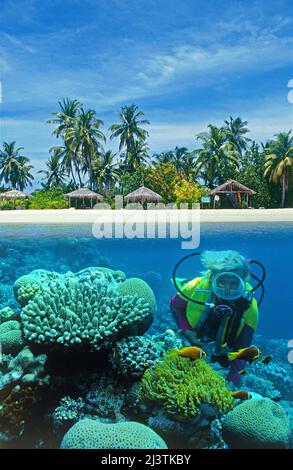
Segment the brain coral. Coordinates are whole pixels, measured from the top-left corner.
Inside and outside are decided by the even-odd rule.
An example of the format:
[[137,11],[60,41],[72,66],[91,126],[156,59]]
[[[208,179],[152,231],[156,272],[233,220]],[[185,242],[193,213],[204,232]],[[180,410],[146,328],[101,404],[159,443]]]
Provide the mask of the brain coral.
[[289,437],[289,420],[284,410],[279,404],[274,402],[268,398],[249,400],[242,403],[225,416],[223,420],[223,435],[224,439],[231,448],[286,448]]
[[166,414],[176,419],[183,421],[187,421],[199,415],[203,408],[209,408],[202,405],[209,405],[211,409],[215,409],[215,414],[228,412],[233,406],[233,399],[230,392],[226,386],[225,380],[221,377],[203,360],[190,361],[189,359],[174,355],[167,355],[164,361],[157,363],[153,369],[146,370],[142,379],[142,388],[143,394],[146,399],[162,405]]
[[85,418],[81,420],[69,429],[69,431],[65,434],[61,443],[61,448],[66,449],[167,449],[167,446],[163,439],[150,428],[138,422],[121,422],[113,424],[106,424],[98,421]]
[[0,341],[2,348],[2,352],[6,354],[14,353],[19,351],[22,347],[24,343],[23,334],[22,336],[21,326],[19,322],[15,320],[10,320],[0,324]]
[[[109,347],[117,340],[132,334],[143,334],[153,321],[154,306],[149,304],[146,298],[146,293],[143,297],[136,293],[129,295],[120,295],[117,288],[121,282],[121,271],[116,272],[106,268],[89,268],[75,275],[71,273],[59,276],[43,285],[41,290],[33,296],[22,310],[20,317],[25,338],[41,344],[53,343],[68,346],[75,344],[87,344],[97,350],[103,347]],[[151,289],[145,284],[144,291],[150,290],[149,297],[151,298]]]

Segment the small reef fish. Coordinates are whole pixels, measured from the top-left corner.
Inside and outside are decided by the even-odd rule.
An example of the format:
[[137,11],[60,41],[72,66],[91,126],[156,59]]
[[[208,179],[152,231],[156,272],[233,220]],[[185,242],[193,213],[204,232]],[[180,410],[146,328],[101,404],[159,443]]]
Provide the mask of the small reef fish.
[[179,356],[188,358],[192,360],[202,359],[206,357],[206,353],[200,348],[195,346],[192,346],[188,347],[184,347],[180,349],[176,350],[172,350],[168,353],[171,355],[179,355]]
[[240,391],[235,391],[231,393],[232,397],[236,399],[245,400],[247,400],[251,398],[250,394],[247,391],[243,390],[238,390]]
[[246,375],[248,372],[244,369],[242,370],[241,370],[237,373],[240,375]]
[[264,357],[260,362],[261,363],[267,365],[272,361],[272,356],[270,355],[268,355]]
[[232,361],[236,359],[241,359],[251,363],[260,357],[261,353],[261,351],[255,346],[251,346],[251,347],[240,349],[239,351],[235,352],[231,352],[227,354],[228,360]]

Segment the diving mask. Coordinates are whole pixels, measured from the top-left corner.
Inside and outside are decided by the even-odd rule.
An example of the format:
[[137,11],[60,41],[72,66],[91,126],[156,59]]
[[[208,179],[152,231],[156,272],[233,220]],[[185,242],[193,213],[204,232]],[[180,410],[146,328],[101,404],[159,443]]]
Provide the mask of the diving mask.
[[243,296],[245,291],[245,285],[244,281],[237,273],[233,272],[222,272],[215,274],[212,278],[212,290],[218,299],[229,300],[235,300]]

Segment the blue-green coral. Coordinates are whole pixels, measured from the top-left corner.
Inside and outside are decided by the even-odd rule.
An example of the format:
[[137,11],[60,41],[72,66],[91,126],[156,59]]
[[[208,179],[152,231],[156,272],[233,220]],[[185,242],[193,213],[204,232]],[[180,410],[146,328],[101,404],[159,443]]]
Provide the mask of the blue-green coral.
[[61,445],[61,449],[167,449],[167,445],[161,437],[150,428],[138,422],[122,422],[111,424],[107,424],[94,420],[84,418],[70,428],[63,438]]
[[174,349],[182,347],[182,342],[170,328],[164,334],[151,336],[147,335],[125,338],[119,342],[117,342],[113,351],[112,363],[114,367],[120,373],[125,376],[138,378],[142,377],[146,369],[154,366],[158,362],[163,359],[169,349]]
[[231,448],[286,448],[288,444],[290,429],[289,424],[289,420],[284,410],[279,404],[274,402],[268,398],[264,398],[245,401],[224,417],[223,422],[223,435],[224,439]]
[[167,355],[164,361],[160,362],[153,368],[146,371],[142,379],[142,390],[144,398],[162,406],[166,414],[176,419],[183,420],[188,420],[192,419],[200,414],[204,405],[207,405],[214,410],[216,414],[226,413],[233,408],[233,399],[230,392],[227,387],[224,379],[220,376],[203,360],[191,361],[187,358],[184,358],[177,355]]
[[2,348],[2,352],[6,354],[16,353],[23,347],[24,341],[20,323],[15,320],[9,320],[0,324],[0,343]]
[[[133,290],[131,295],[119,295],[118,287],[123,286],[123,273],[119,271],[113,271],[107,268],[88,268],[76,274],[70,273],[55,276],[52,280],[42,272],[40,277],[45,277],[46,281],[22,309],[21,320],[24,335],[28,340],[43,344],[53,343],[68,346],[76,344],[90,345],[93,350],[111,346],[115,341],[131,334],[140,334],[145,332],[152,322],[154,313],[155,305],[148,302],[146,292],[150,291],[148,295],[152,299],[152,290],[145,284],[144,289],[145,295],[141,296],[139,290]],[[33,274],[34,282],[37,276]],[[17,296],[21,287],[18,287]]]

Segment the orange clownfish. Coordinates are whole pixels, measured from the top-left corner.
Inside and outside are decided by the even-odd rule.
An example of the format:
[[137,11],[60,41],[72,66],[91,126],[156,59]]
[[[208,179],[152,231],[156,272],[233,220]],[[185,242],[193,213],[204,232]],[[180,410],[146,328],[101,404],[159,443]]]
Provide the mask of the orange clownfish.
[[227,354],[228,360],[232,361],[236,359],[241,359],[251,363],[260,357],[261,353],[261,351],[255,346],[251,346],[251,347],[240,349],[239,351],[235,352],[231,352]]
[[179,356],[188,358],[192,360],[202,359],[206,357],[206,353],[200,348],[195,346],[191,346],[187,347],[184,347],[180,349],[176,350],[172,350],[170,351],[170,355],[177,355]]
[[231,393],[232,397],[236,399],[245,400],[247,400],[251,398],[250,394],[247,391],[243,390],[238,390],[240,391],[235,391]]

